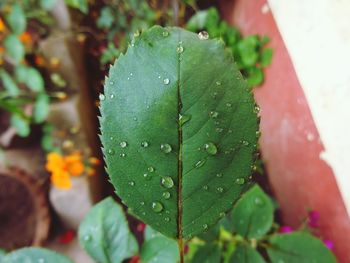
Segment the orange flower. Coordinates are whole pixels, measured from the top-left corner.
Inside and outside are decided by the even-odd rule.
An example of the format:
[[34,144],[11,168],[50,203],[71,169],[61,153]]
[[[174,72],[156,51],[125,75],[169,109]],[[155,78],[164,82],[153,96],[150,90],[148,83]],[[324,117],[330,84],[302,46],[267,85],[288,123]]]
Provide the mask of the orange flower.
[[26,32],[23,32],[20,36],[20,40],[23,44],[27,45],[31,44],[32,40],[32,35],[31,37],[30,33]]
[[76,153],[69,155],[65,157],[57,153],[52,152],[48,154],[47,159],[46,168],[51,174],[51,180],[52,184],[59,188],[64,189],[68,189],[72,186],[70,176],[79,176],[84,172],[85,168],[82,162],[82,158],[80,153]]
[[6,30],[6,26],[2,19],[0,17],[0,32],[4,32]]

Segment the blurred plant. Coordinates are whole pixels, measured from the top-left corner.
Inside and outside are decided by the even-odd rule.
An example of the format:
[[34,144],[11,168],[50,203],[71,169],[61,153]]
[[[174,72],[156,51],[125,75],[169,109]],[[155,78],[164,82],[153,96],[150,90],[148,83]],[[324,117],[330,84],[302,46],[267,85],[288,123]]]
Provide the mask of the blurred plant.
[[188,20],[186,27],[189,31],[198,32],[205,30],[208,33],[210,37],[217,38],[222,38],[226,44],[227,48],[231,50],[238,67],[246,78],[250,88],[263,84],[264,79],[263,67],[264,68],[271,64],[273,50],[264,46],[271,40],[266,36],[253,35],[242,37],[240,32],[236,27],[230,26],[227,22],[220,19],[220,15],[215,7],[212,7],[206,10],[199,11],[192,17]]
[[85,174],[92,177],[95,173],[94,167],[101,163],[97,158],[91,157],[83,164],[83,157],[80,152],[75,152],[71,154],[64,156],[56,152],[52,152],[47,155],[47,159],[46,168],[51,174],[51,182],[56,188],[63,189],[71,189],[72,185],[71,177],[80,176],[83,174]]

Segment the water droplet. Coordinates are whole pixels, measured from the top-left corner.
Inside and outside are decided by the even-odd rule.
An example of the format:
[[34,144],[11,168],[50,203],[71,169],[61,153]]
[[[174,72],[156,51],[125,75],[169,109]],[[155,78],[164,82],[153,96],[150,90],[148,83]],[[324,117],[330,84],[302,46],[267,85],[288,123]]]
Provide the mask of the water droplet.
[[141,206],[145,205],[145,203],[146,202],[142,201],[140,203]]
[[199,160],[195,165],[196,168],[198,168],[204,165],[206,161],[207,160]]
[[149,174],[145,173],[144,172],[143,176],[146,180],[150,180],[151,178],[151,176]]
[[111,135],[110,140],[113,141],[114,139],[113,135],[112,137]]
[[170,153],[172,151],[172,147],[168,144],[161,144],[160,148],[162,152],[163,151],[165,153]]
[[142,216],[143,214],[145,217],[146,213],[147,212],[142,212]]
[[169,199],[171,196],[170,192],[163,192],[162,196],[166,199]]
[[222,178],[223,176],[223,174],[221,173],[219,173],[215,175],[219,178]]
[[228,133],[232,133],[233,132],[230,128],[228,131]]
[[205,186],[204,184],[203,189],[207,191],[209,188],[206,184]]
[[131,186],[135,186],[135,182],[134,181],[130,181],[129,184]]
[[204,31],[202,31],[198,33],[198,36],[200,40],[206,40],[210,37],[209,36],[208,32]]
[[164,84],[167,85],[171,82],[170,81],[169,78],[165,78],[163,81]]
[[216,81],[216,85],[219,86],[221,85],[221,82],[220,81]]
[[113,149],[109,149],[108,152],[108,154],[113,155],[114,155],[115,151]]
[[179,114],[179,121],[181,126],[183,125],[191,119],[191,115],[185,114],[183,115]]
[[112,81],[109,82],[110,85],[114,85],[114,82]]
[[242,178],[237,178],[235,181],[235,183],[239,185],[243,185],[245,183],[245,179],[241,177]]
[[84,241],[88,242],[89,241],[92,239],[91,235],[86,235],[83,237]]
[[125,153],[121,153],[120,156],[121,157],[126,157],[126,154]]
[[226,103],[227,108],[228,107],[231,107],[233,105],[230,103]]
[[240,142],[243,144],[241,145],[248,146],[249,144],[249,142],[245,140],[244,140]]
[[123,148],[127,147],[127,142],[126,141],[122,141],[121,143],[120,141],[120,146]]
[[220,193],[221,193],[225,190],[221,187],[218,187],[216,190]]
[[258,114],[260,111],[260,107],[256,105],[255,105],[254,109],[254,113]]
[[133,120],[136,121],[137,121],[137,117],[133,117]]
[[168,188],[172,188],[174,185],[173,179],[171,177],[167,176],[165,178],[164,176],[161,180],[161,184],[165,187]]
[[148,168],[149,173],[150,172],[154,172],[155,170],[155,168],[151,166],[149,167]]
[[215,129],[217,133],[218,132],[220,133],[223,132],[223,128],[219,128],[219,127]]
[[141,146],[145,148],[146,148],[150,145],[149,144],[147,141],[143,141],[142,143],[141,141]]
[[104,101],[105,99],[105,95],[103,94],[99,94],[99,99],[100,101]]
[[112,95],[111,93],[110,98],[113,99],[115,95],[113,93]]
[[152,208],[154,212],[158,213],[162,211],[163,210],[163,206],[160,202],[154,201],[156,202],[152,202]]
[[204,230],[207,230],[208,229],[208,225],[207,224],[203,224],[203,226],[202,226]]
[[179,54],[183,52],[184,50],[183,46],[180,45],[178,46],[176,51],[178,52],[176,53],[180,53]]
[[210,117],[213,118],[217,118],[218,116],[218,112],[214,111],[210,111],[209,114]]
[[254,200],[254,203],[258,206],[263,206],[264,203],[262,199],[258,197],[257,196]]
[[167,31],[163,31],[162,35],[165,37],[169,36],[169,32]]
[[225,212],[221,212],[219,215],[221,218],[225,216],[226,215]]
[[258,139],[261,135],[261,132],[260,131],[256,131],[256,136]]
[[204,147],[207,153],[211,154],[209,155],[213,155],[217,154],[217,148],[215,144],[211,142],[209,142],[205,144]]

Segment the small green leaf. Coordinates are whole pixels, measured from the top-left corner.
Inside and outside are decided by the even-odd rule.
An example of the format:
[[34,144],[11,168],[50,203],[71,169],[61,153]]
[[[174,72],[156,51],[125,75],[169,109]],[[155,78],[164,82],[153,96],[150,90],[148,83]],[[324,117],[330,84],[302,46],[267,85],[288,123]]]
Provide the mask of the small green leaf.
[[12,34],[6,37],[4,41],[4,45],[6,52],[6,54],[11,60],[14,64],[19,64],[22,60],[24,56],[25,52],[23,44],[20,41],[16,35]]
[[35,123],[39,123],[43,122],[46,118],[49,112],[49,97],[46,93],[42,93],[37,96],[34,106],[33,114],[34,120]]
[[65,3],[69,6],[73,8],[75,8],[81,11],[82,13],[87,14],[88,12],[89,7],[88,6],[88,0],[65,0]]
[[[246,189],[256,148],[256,133],[258,126],[253,97],[235,64],[231,55],[218,40],[205,40],[198,35],[179,28],[164,28],[155,26],[138,36],[125,55],[119,57],[115,65],[111,68],[105,84],[105,91],[101,101],[101,116],[100,120],[104,153],[109,174],[118,194],[135,215],[164,235],[174,238],[181,237],[187,239],[206,231],[219,220]],[[188,122],[182,124],[184,117]]]
[[121,206],[116,203],[110,196],[93,207],[81,224],[79,228],[79,241],[80,243],[90,256],[100,263],[119,263],[128,258],[136,254],[138,250],[138,245],[136,240],[129,230],[127,221]]
[[11,117],[10,124],[11,122],[11,126],[15,128],[17,133],[20,137],[27,137],[30,133],[30,128],[29,123],[27,120],[20,116],[16,114],[13,114]]
[[55,6],[57,2],[57,0],[40,0],[40,4],[41,8],[42,8],[48,11],[52,10]]
[[267,251],[272,263],[278,263],[282,262],[289,263],[308,263],[312,262],[323,263],[337,263],[336,259],[330,250],[323,244],[321,240],[306,233],[299,232],[295,232],[290,234],[277,234],[272,236],[269,241],[270,241],[271,246],[267,247]]
[[203,10],[196,12],[189,20],[187,23],[186,28],[187,29],[194,32],[204,29],[204,27],[205,27],[208,14],[208,10]]
[[106,6],[102,8],[101,13],[98,19],[97,20],[97,26],[100,28],[105,28],[107,29],[111,27],[114,21],[115,17],[114,17],[112,8],[108,6]]
[[44,90],[44,81],[42,77],[40,72],[36,69],[35,68],[21,65],[16,67],[15,71],[16,79],[21,83],[25,83],[27,87],[33,91],[38,92],[40,92]]
[[260,238],[264,236],[270,229],[272,225],[273,221],[273,217],[274,209],[273,204],[269,197],[262,190],[258,185],[254,185],[249,191],[245,193],[237,203],[232,212],[232,218],[234,226],[235,231],[239,234],[245,237],[250,238]]
[[220,247],[216,244],[206,244],[198,249],[195,254],[193,258],[191,263],[220,263],[221,261],[221,251]]
[[58,263],[73,263],[71,260],[64,256],[55,252],[46,249],[40,248],[23,248],[7,254],[6,255],[2,260],[1,263],[47,263],[51,262]]
[[270,48],[264,48],[261,54],[261,65],[264,67],[266,67],[270,65],[272,60],[273,52],[274,51]]
[[152,238],[146,240],[143,244],[141,250],[141,261],[144,263],[154,263],[158,262],[167,263],[177,263],[179,260],[179,249],[178,245],[176,241],[168,238],[160,234]]
[[259,254],[260,253],[250,246],[245,244],[239,244],[230,259],[229,263],[263,263],[267,262],[263,259],[263,257]]
[[13,33],[17,34],[18,35],[24,32],[26,28],[27,23],[25,15],[22,8],[18,3],[13,3],[15,4],[12,4],[10,13],[6,16],[6,20],[10,27]]
[[247,69],[247,82],[249,87],[253,87],[258,86],[262,84],[264,80],[264,75],[262,69],[254,66]]
[[0,77],[3,85],[9,96],[15,97],[19,95],[19,89],[17,85],[10,75],[4,70],[0,70]]

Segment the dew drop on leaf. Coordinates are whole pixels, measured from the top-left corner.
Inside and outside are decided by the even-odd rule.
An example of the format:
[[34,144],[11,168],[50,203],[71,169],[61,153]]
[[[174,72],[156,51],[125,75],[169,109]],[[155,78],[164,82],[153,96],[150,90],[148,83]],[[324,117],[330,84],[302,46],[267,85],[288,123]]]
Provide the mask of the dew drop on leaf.
[[141,141],[141,146],[145,148],[146,148],[150,145],[149,144],[147,141],[143,141],[142,143]]
[[116,96],[113,94],[111,94],[110,97],[112,99]]
[[183,115],[179,114],[179,118],[180,126],[182,126],[191,119],[191,115],[185,114]]
[[126,141],[122,141],[121,143],[120,141],[120,146],[123,148],[127,147],[127,142]]
[[254,203],[258,206],[263,206],[264,203],[262,199],[258,197],[257,196],[254,200]]
[[195,165],[196,168],[198,168],[202,167],[205,163],[207,161],[203,160],[199,160]]
[[163,206],[160,202],[154,201],[156,202],[152,202],[152,210],[157,213],[161,212],[163,210]]
[[214,111],[210,111],[209,114],[210,117],[215,119],[216,118],[218,117],[218,112]]
[[172,188],[174,185],[173,179],[171,177],[167,176],[165,178],[164,176],[161,180],[161,184],[166,188]]
[[167,222],[170,222],[170,218],[169,217],[165,217],[165,219],[163,219]]
[[150,167],[149,166],[147,170],[150,172],[154,172],[155,170],[155,168],[151,166]]
[[88,242],[89,241],[92,239],[91,235],[86,235],[83,237],[84,241]]
[[213,155],[217,154],[217,148],[215,144],[211,142],[209,142],[205,144],[204,147],[207,153],[211,154],[209,155]]
[[121,157],[126,157],[126,154],[125,153],[121,153],[120,156]]
[[151,176],[149,174],[145,173],[144,172],[143,176],[146,180],[150,180],[151,178]]
[[134,181],[130,181],[129,184],[130,186],[134,186],[135,184],[135,182]]
[[111,135],[110,140],[113,141],[114,139],[113,135],[112,137]]
[[104,101],[105,99],[105,95],[103,94],[99,94],[99,99],[100,101]]
[[163,192],[162,196],[166,199],[169,199],[171,196],[170,192]]
[[245,179],[243,178],[237,178],[235,181],[235,183],[239,185],[243,185],[245,183]]
[[210,188],[206,185],[204,185],[203,188],[204,190],[208,190]]
[[109,149],[108,152],[108,154],[113,155],[115,154],[115,151],[113,149]]
[[140,204],[141,206],[145,205],[145,202],[141,201]]
[[219,86],[221,85],[221,82],[220,81],[216,81],[216,85]]
[[160,148],[162,152],[163,151],[165,153],[170,153],[172,151],[172,147],[168,144],[161,144]]
[[221,173],[219,173],[215,175],[219,178],[223,177],[223,174]]
[[244,140],[240,142],[243,144],[241,145],[248,146],[249,144],[249,142],[245,140]]
[[217,190],[220,194],[221,193],[225,190],[221,187],[218,187]]
[[169,32],[167,31],[163,31],[162,35],[165,37],[169,36]]
[[202,226],[204,230],[207,230],[208,229],[208,225],[207,224],[203,224],[203,226]]
[[177,50],[177,53],[181,54],[179,53],[181,53],[185,50],[184,49],[180,44],[177,48],[176,52]]
[[210,37],[209,36],[208,32],[204,31],[202,31],[198,33],[198,36],[200,40],[206,40]]
[[164,84],[167,85],[171,82],[170,81],[169,78],[165,78],[163,81]]
[[227,108],[228,107],[231,107],[233,105],[230,103],[226,103]]

